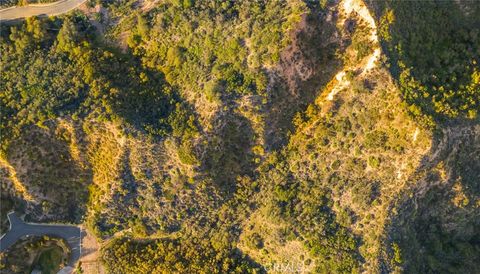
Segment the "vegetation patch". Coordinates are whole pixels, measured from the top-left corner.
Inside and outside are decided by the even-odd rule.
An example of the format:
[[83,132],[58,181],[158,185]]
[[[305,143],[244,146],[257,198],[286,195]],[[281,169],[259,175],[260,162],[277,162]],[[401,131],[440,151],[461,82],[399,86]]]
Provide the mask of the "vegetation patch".
[[47,273],[52,274],[56,273],[65,266],[70,255],[70,250],[65,240],[47,236],[39,237],[38,236],[25,238],[16,243],[5,252],[1,253],[0,258],[1,263],[0,268],[3,273],[30,273],[35,270],[39,270],[43,273]]
[[448,118],[458,118],[477,119],[480,106],[480,72],[478,68],[480,60],[480,36],[478,31],[480,24],[480,11],[477,1],[466,3],[470,12],[464,12],[460,3],[452,1],[426,1],[411,3],[403,1],[386,1],[380,6],[384,6],[383,13],[380,19],[381,36],[383,45],[390,60],[391,70],[399,82],[404,99],[409,106],[410,112],[417,117],[423,117],[422,122],[427,125],[433,122],[444,121]]

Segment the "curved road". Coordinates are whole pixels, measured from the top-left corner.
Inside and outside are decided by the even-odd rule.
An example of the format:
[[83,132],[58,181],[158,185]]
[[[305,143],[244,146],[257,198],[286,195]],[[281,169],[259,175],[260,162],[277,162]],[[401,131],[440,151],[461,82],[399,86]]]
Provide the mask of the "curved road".
[[74,9],[83,4],[87,0],[63,0],[52,3],[44,4],[36,4],[24,6],[19,6],[7,8],[0,11],[0,21],[8,21],[20,19],[33,16],[53,16],[62,14]]
[[66,225],[61,225],[29,224],[22,221],[16,214],[12,212],[7,215],[10,222],[10,230],[0,238],[0,252],[3,252],[17,242],[21,237],[29,235],[34,236],[42,236],[46,235],[59,237],[66,240],[71,250],[71,254],[69,262],[69,266],[74,267],[76,263],[79,259],[81,254],[81,231],[79,227]]

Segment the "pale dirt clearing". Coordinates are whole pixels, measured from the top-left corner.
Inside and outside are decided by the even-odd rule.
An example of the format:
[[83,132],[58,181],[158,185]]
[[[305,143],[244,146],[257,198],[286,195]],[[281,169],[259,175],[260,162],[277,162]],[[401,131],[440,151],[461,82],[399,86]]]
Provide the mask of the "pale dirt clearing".
[[[375,47],[373,52],[366,58],[367,62],[361,62],[359,67],[346,67],[340,72],[335,76],[336,84],[329,93],[326,98],[328,101],[332,101],[335,95],[340,91],[350,85],[350,81],[346,80],[346,71],[351,70],[360,70],[362,74],[363,74],[375,68],[377,62],[381,55],[381,51],[378,40],[377,29],[375,22],[369,11],[365,5],[361,0],[344,0],[341,4],[340,12],[343,18],[348,18],[350,14],[354,12],[360,16],[362,20],[366,22],[371,30],[370,37],[371,42]],[[343,27],[345,23],[345,20],[340,22],[340,27]]]

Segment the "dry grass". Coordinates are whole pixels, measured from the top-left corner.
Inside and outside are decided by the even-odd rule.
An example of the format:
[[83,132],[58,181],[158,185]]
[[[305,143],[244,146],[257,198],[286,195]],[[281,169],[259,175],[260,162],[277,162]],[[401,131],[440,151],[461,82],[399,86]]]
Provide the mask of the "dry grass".
[[[258,210],[247,219],[244,223],[242,233],[239,240],[238,247],[243,253],[247,254],[257,262],[267,267],[285,267],[290,266],[303,269],[303,273],[310,273],[315,267],[312,257],[310,258],[308,250],[305,249],[303,243],[297,239],[290,240],[285,239],[285,235],[281,232],[287,230],[287,225],[272,221],[268,215],[262,210]],[[249,239],[255,233],[261,235],[264,247],[260,249],[251,247],[248,243]],[[308,262],[309,258],[311,261],[310,265]],[[276,273],[274,270],[272,273]]]

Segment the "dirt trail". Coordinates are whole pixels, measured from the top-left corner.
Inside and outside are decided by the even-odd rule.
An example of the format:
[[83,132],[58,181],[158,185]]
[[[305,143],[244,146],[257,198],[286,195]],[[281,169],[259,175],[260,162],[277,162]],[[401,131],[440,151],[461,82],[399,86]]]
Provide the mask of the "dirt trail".
[[362,0],[345,0],[340,3],[340,13],[344,19],[340,23],[340,27],[344,27],[345,22],[348,17],[354,12],[359,16],[360,16],[362,20],[366,22],[371,30],[370,37],[371,42],[374,46],[373,52],[366,58],[367,62],[359,64],[361,65],[357,67],[346,67],[335,76],[335,85],[327,96],[326,98],[328,101],[332,101],[337,93],[350,85],[350,81],[346,80],[346,72],[350,70],[360,70],[362,74],[366,73],[376,67],[376,61],[380,58],[381,52],[378,40],[377,29],[375,22],[368,9],[365,5]]
[[[340,21],[338,27],[343,28],[347,19],[351,14],[353,12],[357,13],[368,25],[371,31],[370,36],[371,43],[373,44],[374,48],[371,54],[365,58],[367,62],[359,62],[357,66],[353,67],[345,66],[342,71],[338,72],[333,79],[333,86],[325,99],[328,101],[333,101],[336,95],[342,90],[348,87],[352,83],[347,78],[347,71],[356,70],[364,74],[376,67],[376,62],[381,55],[381,51],[377,33],[377,28],[375,22],[368,9],[362,0],[345,0],[339,3],[340,7],[339,9],[340,17],[344,19]],[[323,114],[319,119],[313,122],[301,131],[306,132],[315,127],[322,118]]]

